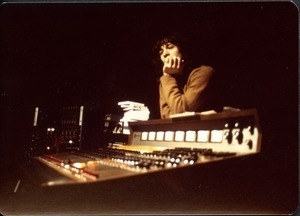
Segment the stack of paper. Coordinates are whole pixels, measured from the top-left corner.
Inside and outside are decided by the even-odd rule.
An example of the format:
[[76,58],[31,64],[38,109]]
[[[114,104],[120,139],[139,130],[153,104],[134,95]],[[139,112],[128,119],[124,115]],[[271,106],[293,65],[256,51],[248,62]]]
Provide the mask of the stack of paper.
[[146,106],[142,103],[135,102],[129,101],[121,101],[123,102],[118,102],[118,105],[123,109],[124,113],[124,115],[122,119],[119,120],[122,122],[123,122],[123,132],[124,134],[128,134],[130,133],[128,125],[128,122],[141,121],[145,121],[149,119],[150,112],[147,106]]

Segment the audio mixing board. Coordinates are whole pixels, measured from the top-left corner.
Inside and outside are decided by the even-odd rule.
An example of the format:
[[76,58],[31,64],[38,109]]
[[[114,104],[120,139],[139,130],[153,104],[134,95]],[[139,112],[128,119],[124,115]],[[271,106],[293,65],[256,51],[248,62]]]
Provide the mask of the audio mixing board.
[[65,178],[53,179],[49,179],[41,184],[45,186],[67,184],[97,182],[128,177],[138,175],[144,175],[149,173],[166,171],[172,169],[184,169],[185,167],[198,166],[205,163],[216,162],[227,159],[250,155],[260,152],[261,142],[261,132],[256,109],[247,109],[208,114],[194,113],[190,115],[175,117],[170,119],[129,122],[130,134],[127,144],[111,143],[108,147],[91,150],[85,150],[64,152],[53,154],[46,154],[35,157],[36,160],[56,171],[61,174]]

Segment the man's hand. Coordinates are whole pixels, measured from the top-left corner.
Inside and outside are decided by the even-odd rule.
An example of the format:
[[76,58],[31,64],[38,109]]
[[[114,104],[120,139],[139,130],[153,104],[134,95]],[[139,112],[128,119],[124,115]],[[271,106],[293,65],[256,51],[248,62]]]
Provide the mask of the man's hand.
[[166,59],[166,60],[163,67],[163,72],[164,74],[168,74],[172,75],[181,73],[184,63],[183,59],[179,58],[181,57],[173,56],[168,56]]

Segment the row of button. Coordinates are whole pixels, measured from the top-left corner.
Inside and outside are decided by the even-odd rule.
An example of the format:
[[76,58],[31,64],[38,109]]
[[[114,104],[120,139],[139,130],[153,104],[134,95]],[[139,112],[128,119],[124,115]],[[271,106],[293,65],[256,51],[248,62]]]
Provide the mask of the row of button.
[[141,135],[141,140],[144,141],[168,141],[173,142],[171,141],[180,142],[199,142],[206,143],[208,142],[219,143],[223,141],[223,130],[200,130],[196,131],[192,130],[187,130],[189,131],[158,131],[142,132]]

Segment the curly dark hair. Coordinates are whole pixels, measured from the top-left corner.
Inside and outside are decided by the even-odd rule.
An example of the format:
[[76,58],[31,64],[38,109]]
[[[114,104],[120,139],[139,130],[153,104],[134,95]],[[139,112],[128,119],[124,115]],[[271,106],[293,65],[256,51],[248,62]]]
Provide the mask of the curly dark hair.
[[163,66],[163,62],[161,61],[159,52],[162,46],[168,43],[171,43],[175,45],[179,48],[180,53],[181,53],[185,63],[185,68],[189,68],[192,62],[192,59],[190,51],[191,51],[191,47],[190,47],[188,39],[184,36],[179,33],[175,32],[168,35],[159,40],[157,40],[153,47],[152,51],[153,53],[153,57],[152,61],[158,73],[161,74],[161,70]]

